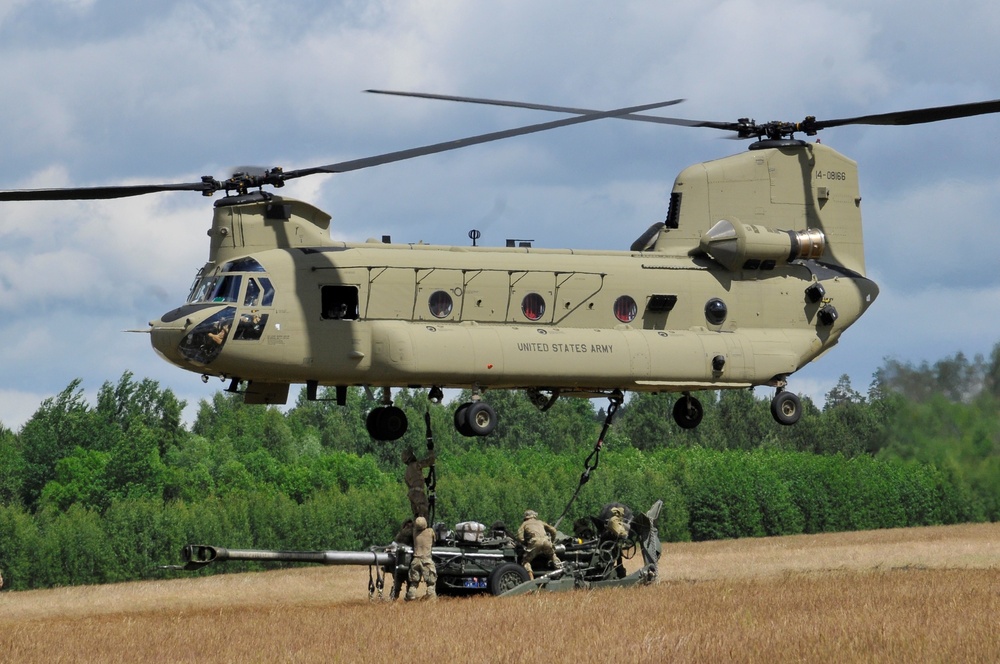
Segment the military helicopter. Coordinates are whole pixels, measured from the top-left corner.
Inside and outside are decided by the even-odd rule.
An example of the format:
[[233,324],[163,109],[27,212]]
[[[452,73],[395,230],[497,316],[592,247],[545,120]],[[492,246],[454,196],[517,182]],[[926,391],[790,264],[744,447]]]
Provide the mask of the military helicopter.
[[[249,404],[285,404],[291,383],[305,384],[308,399],[320,399],[319,386],[333,387],[336,400],[343,405],[350,385],[381,391],[366,420],[369,433],[377,440],[395,440],[407,430],[407,415],[391,401],[393,387],[428,388],[431,401],[441,401],[444,388],[468,388],[473,396],[455,411],[454,426],[465,436],[487,436],[496,426],[498,414],[480,397],[486,389],[523,389],[543,411],[561,396],[605,397],[619,402],[624,391],[680,392],[672,414],[678,426],[690,429],[701,423],[704,409],[692,391],[774,387],[771,411],[778,424],[791,425],[801,419],[801,401],[787,387],[789,376],[830,349],[872,303],[880,291],[866,275],[856,162],[824,145],[794,138],[842,125],[908,125],[999,112],[998,100],[839,119],[757,123],[746,118],[733,122],[697,121],[640,114],[681,100],[603,111],[478,98],[372,90],[387,94],[519,107],[570,114],[559,120],[335,164],[288,171],[277,168],[237,173],[222,182],[210,176],[188,183],[0,191],[0,201],[110,199],[169,191],[225,192],[214,206],[208,261],[198,272],[185,303],[149,323],[152,346],[166,360],[203,378],[220,377]],[[747,152],[687,167],[675,179],[665,220],[651,225],[625,250],[538,249],[527,244],[499,247],[474,246],[437,246],[380,241],[336,242],[329,235],[331,216],[312,205],[264,190],[307,175],[345,172],[530,133],[608,118],[717,129],[754,141]]]

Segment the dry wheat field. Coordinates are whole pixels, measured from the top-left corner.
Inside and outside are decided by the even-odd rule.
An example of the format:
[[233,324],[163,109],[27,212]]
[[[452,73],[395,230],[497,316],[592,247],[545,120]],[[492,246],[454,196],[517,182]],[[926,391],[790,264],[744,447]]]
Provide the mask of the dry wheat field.
[[709,662],[1000,662],[1000,524],[969,525],[665,545],[659,582],[651,587],[506,598],[443,598],[435,602],[392,603],[369,600],[367,568],[313,568],[0,594],[0,661],[13,662]]

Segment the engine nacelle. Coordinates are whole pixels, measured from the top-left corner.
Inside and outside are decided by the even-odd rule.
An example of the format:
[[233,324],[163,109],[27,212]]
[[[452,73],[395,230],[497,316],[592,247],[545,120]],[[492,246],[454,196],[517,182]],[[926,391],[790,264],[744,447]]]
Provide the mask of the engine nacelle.
[[760,225],[748,225],[734,220],[722,219],[702,235],[700,249],[730,270],[746,270],[767,269],[799,259],[815,259],[821,257],[825,248],[825,235],[817,229],[807,229],[803,231],[786,231],[773,229]]

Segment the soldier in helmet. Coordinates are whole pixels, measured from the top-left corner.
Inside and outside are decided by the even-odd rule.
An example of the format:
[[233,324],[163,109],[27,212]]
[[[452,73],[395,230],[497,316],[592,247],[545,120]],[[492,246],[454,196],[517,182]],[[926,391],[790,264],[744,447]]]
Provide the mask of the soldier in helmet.
[[525,510],[523,521],[517,533],[517,539],[524,545],[525,549],[522,564],[528,572],[529,578],[534,578],[531,563],[537,557],[548,559],[552,567],[559,569],[563,565],[556,555],[552,540],[557,536],[557,531],[550,525],[540,520],[535,510]]
[[610,511],[611,515],[607,523],[607,530],[614,536],[620,539],[624,539],[628,537],[629,533],[629,528],[625,521],[625,511],[623,506],[613,506]]
[[615,542],[618,553],[616,564],[616,576],[623,579],[626,575],[621,549],[622,543],[629,537],[629,526],[625,518],[625,509],[621,506],[613,506],[610,510],[610,516],[606,524],[606,529],[601,540]]
[[436,599],[436,585],[437,577],[436,567],[431,556],[431,552],[435,539],[434,529],[429,528],[424,517],[420,516],[414,520],[414,538],[413,557],[409,570],[405,600],[409,601],[415,599],[418,585],[422,579],[426,584],[426,599]]
[[418,460],[411,447],[402,452],[402,460],[406,465],[404,480],[408,488],[408,496],[414,517],[422,517],[427,520],[429,513],[429,502],[425,492],[425,481],[422,470],[426,467],[433,465],[436,456],[432,450],[424,460]]

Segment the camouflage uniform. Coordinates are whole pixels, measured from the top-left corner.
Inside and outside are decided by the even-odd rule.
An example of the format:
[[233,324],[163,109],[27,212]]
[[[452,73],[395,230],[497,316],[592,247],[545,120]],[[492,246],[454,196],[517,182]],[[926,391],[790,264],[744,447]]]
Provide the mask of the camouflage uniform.
[[414,544],[413,537],[414,523],[413,519],[408,519],[403,522],[400,529],[393,538],[394,543],[412,546]]
[[425,480],[422,472],[423,468],[433,465],[435,458],[433,451],[424,460],[418,460],[412,449],[406,449],[402,454],[402,459],[406,466],[404,481],[408,488],[408,496],[414,517],[420,517],[429,518],[429,502],[425,492]]
[[436,599],[436,590],[435,586],[437,578],[436,568],[431,556],[431,550],[435,540],[435,534],[433,529],[427,527],[427,523],[425,517],[416,517],[414,524],[414,554],[410,566],[405,600],[415,600],[417,588],[422,579],[426,584],[426,599]]
[[[604,541],[625,540],[629,535],[629,528],[625,520],[625,511],[623,507],[617,506],[611,508],[611,515],[607,522],[607,526],[604,537]],[[619,548],[617,557],[615,573],[618,578],[624,578],[626,575],[622,554]]]
[[624,520],[625,514],[624,508],[616,506],[611,509],[611,516],[608,521],[607,526],[608,531],[619,538],[623,539],[628,537],[629,530]]
[[531,563],[537,556],[548,559],[552,567],[559,569],[562,565],[561,561],[557,558],[551,538],[555,538],[557,534],[555,528],[537,518],[537,513],[533,510],[527,510],[524,514],[524,519],[518,531],[517,536],[518,541],[524,544],[525,548],[522,564],[528,572],[529,578],[534,578]]

